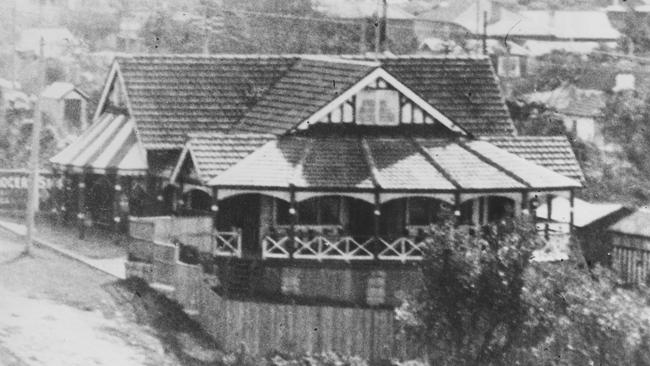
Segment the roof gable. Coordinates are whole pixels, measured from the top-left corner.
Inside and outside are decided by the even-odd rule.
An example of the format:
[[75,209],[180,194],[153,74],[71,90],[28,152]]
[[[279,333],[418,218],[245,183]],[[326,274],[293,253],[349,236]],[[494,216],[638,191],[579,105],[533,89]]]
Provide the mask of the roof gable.
[[379,59],[384,69],[438,110],[470,133],[480,136],[491,135],[513,135],[515,129],[501,93],[497,78],[488,57],[460,56],[404,56],[402,57],[388,57]]
[[125,82],[126,91],[144,146],[149,149],[165,149],[182,147],[188,132],[214,133],[228,131],[287,71],[298,59],[294,56],[177,55],[140,55],[117,58],[121,75]]
[[108,78],[96,117],[102,112],[110,89],[109,84],[122,86],[129,113],[136,123],[136,132],[145,149],[181,149],[184,145],[187,133],[222,133],[233,130],[264,133],[283,134],[310,118],[375,70],[385,73],[385,79],[402,88],[403,94],[429,109],[428,113],[449,127],[455,124],[470,133],[480,135],[495,135],[512,134],[514,130],[488,58],[460,57],[391,57],[372,59],[357,56],[259,55],[134,55],[117,58]]
[[[457,133],[464,134],[468,134],[465,130],[450,119],[434,107],[427,103],[424,99],[382,68],[378,67],[343,93],[339,95],[333,100],[300,123],[297,128],[307,129],[310,125],[322,122],[325,117],[330,122],[335,122],[333,116],[337,110],[341,110],[339,114],[343,114],[343,107],[345,103],[350,103],[351,98],[358,98],[358,94],[369,87],[385,89],[390,88],[394,88],[400,97],[398,115],[398,124],[405,124],[409,123],[418,124],[431,124],[438,122],[442,124],[450,130]],[[353,113],[353,120],[357,125],[359,123]],[[405,109],[408,109],[409,115],[405,116]],[[421,117],[415,117],[416,113]]]

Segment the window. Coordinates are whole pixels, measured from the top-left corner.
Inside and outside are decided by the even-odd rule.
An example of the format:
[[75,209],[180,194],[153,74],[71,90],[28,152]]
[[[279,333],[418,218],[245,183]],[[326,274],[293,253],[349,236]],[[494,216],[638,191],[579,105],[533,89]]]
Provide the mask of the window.
[[409,198],[407,201],[408,224],[413,225],[422,226],[437,222],[439,219],[441,207],[440,206],[440,202],[429,198]]
[[291,216],[289,212],[290,208],[290,204],[287,202],[276,198],[274,199],[275,205],[275,221],[277,225],[289,225],[291,222]]
[[[336,225],[340,224],[340,217],[341,197],[333,196],[328,197],[318,197],[306,200],[298,203],[296,213],[298,217],[298,225]],[[284,201],[276,199],[275,210],[276,224],[281,225],[289,225],[291,221],[291,217],[289,213],[290,204]]]
[[364,125],[374,125],[389,126],[399,124],[399,95],[397,91],[389,89],[366,89],[358,94],[356,98],[356,106],[357,114],[356,118],[357,124]]
[[64,101],[64,119],[70,123],[75,127],[79,128],[81,119],[81,100],[75,99],[68,99]]
[[519,57],[515,56],[499,56],[498,61],[498,75],[504,77],[516,78],[521,76],[521,73]]

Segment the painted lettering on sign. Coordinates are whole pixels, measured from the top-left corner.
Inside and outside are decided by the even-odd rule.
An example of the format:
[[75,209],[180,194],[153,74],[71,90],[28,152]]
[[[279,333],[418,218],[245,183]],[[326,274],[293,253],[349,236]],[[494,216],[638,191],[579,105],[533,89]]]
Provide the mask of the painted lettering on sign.
[[[29,183],[29,172],[25,170],[0,170],[0,209],[11,210],[20,210],[25,209],[27,200]],[[49,193],[54,183],[52,174],[48,172],[41,172],[38,183],[39,189],[39,200],[41,205],[49,199]]]

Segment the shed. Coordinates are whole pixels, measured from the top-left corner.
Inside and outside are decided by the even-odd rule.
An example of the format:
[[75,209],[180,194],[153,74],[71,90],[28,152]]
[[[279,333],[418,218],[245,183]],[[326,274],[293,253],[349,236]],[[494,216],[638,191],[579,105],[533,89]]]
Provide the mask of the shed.
[[[574,219],[573,229],[574,237],[577,241],[589,266],[597,264],[611,265],[611,254],[612,250],[611,243],[607,238],[607,227],[618,220],[630,214],[631,210],[621,204],[613,203],[594,203],[575,198],[573,211]],[[567,231],[568,233],[571,212],[569,200],[562,197],[554,197],[551,204],[551,209],[549,213],[547,202],[543,204],[536,210],[540,230],[548,230],[552,233]]]
[[608,228],[611,244],[613,248],[612,259],[613,268],[618,272],[623,280],[628,283],[648,283],[648,276],[650,272],[650,210],[646,209],[640,209],[628,216],[623,218]]
[[87,104],[88,98],[87,94],[74,86],[73,84],[65,82],[54,82],[45,88],[41,94],[41,109],[48,122],[50,127],[55,131],[60,141],[65,141],[71,136],[76,136],[88,127],[87,114]]

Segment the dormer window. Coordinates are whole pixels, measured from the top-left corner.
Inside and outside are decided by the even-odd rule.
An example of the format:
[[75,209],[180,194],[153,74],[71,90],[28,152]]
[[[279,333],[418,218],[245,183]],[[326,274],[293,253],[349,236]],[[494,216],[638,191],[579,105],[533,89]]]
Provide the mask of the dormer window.
[[396,90],[388,89],[365,89],[358,94],[356,98],[356,118],[357,124],[364,125],[395,126],[399,124],[399,95]]

